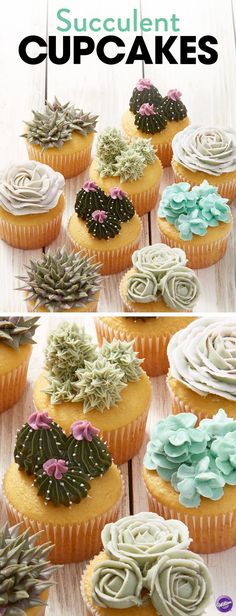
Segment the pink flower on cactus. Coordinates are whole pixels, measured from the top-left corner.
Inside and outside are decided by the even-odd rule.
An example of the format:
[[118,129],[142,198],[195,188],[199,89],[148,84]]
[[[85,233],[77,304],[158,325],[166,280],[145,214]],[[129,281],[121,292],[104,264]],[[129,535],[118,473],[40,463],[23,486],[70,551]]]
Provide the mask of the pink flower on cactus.
[[94,192],[96,191],[98,187],[96,183],[94,181],[90,180],[86,180],[83,185],[83,189],[87,192]]
[[68,467],[63,459],[57,459],[53,458],[48,460],[43,464],[43,468],[46,473],[49,477],[53,476],[56,480],[58,480],[62,479],[63,475],[68,471]]
[[102,223],[107,219],[107,213],[103,210],[95,210],[92,214],[92,219],[97,222]]
[[151,80],[143,78],[142,78],[138,80],[136,87],[137,90],[141,92],[146,89],[148,89],[149,90],[152,86],[153,85],[151,81]]
[[42,412],[34,411],[36,412],[32,413],[28,419],[28,425],[34,430],[42,429],[46,429],[46,430],[50,429],[53,420],[49,417],[47,412]]
[[139,109],[139,112],[141,116],[151,116],[156,114],[156,112],[153,104],[145,103],[144,104],[143,103]]
[[100,432],[100,430],[93,426],[89,421],[83,420],[79,420],[75,422],[74,422],[71,427],[71,431],[74,438],[78,441],[86,440],[90,443],[92,441],[94,436],[97,436]]
[[118,186],[111,189],[110,190],[110,194],[111,198],[115,200],[116,199],[122,200],[123,198],[127,197],[127,193],[126,193]]
[[168,90],[167,97],[174,101],[178,101],[181,98],[182,94],[179,90],[175,89]]

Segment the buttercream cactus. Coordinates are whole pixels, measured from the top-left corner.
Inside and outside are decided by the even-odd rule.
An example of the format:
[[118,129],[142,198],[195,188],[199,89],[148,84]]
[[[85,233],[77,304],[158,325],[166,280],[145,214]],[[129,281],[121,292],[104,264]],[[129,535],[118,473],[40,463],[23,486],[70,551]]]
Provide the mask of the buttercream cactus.
[[15,460],[21,470],[25,470],[27,474],[31,475],[36,470],[51,456],[57,456],[59,452],[62,456],[63,455],[66,439],[65,434],[60,427],[49,417],[47,412],[39,413],[36,411],[29,416],[28,420],[18,432],[17,435],[14,453]]
[[99,436],[100,430],[96,428],[87,420],[80,420],[75,422],[71,427],[71,434],[68,438],[66,446],[67,454],[69,462],[74,464],[79,463],[81,470],[89,476],[94,478],[103,475],[111,465],[112,461],[111,455],[106,445]]
[[129,107],[131,112],[135,113],[139,110],[142,104],[146,103],[150,103],[155,104],[158,106],[162,104],[162,97],[158,90],[152,83],[150,79],[144,78],[139,79],[130,99]]
[[43,607],[47,605],[47,601],[49,589],[52,584],[51,577],[58,567],[51,565],[47,559],[53,547],[48,542],[38,546],[39,533],[29,536],[29,530],[25,530],[21,532],[21,524],[9,528],[6,523],[0,530],[0,613],[5,616],[27,616],[29,608],[34,608],[34,612],[36,616],[41,616]]
[[133,342],[114,340],[110,343],[104,340],[101,350],[102,355],[111,363],[117,365],[122,370],[124,374],[123,378],[125,382],[136,381],[139,379],[142,373],[141,365],[143,361],[134,350]]
[[58,249],[54,255],[50,252],[43,255],[42,259],[35,261],[31,260],[29,266],[26,266],[27,276],[22,277],[18,277],[24,284],[20,289],[24,291],[26,295],[27,305],[30,310],[52,312],[63,312],[73,311],[80,312],[96,310],[101,285],[100,268],[100,264],[94,263],[92,259],[87,257],[81,253],[69,253],[65,250]]
[[153,104],[143,103],[135,114],[135,124],[143,133],[147,133],[151,135],[162,131],[167,125],[167,119],[164,112],[162,107],[155,108]]
[[14,405],[20,398],[25,388],[27,376],[28,366],[34,342],[33,338],[38,324],[38,317],[31,318],[27,317],[2,317],[0,319],[0,412],[4,411]]
[[80,173],[87,167],[90,159],[92,144],[97,122],[98,116],[94,115],[72,105],[68,102],[62,105],[55,96],[53,104],[46,101],[44,111],[33,111],[33,119],[26,123],[26,130],[23,136],[26,140],[29,157],[37,160],[44,161],[51,165],[57,171],[61,171],[65,177],[71,177]]
[[86,413],[95,408],[99,411],[103,412],[105,409],[109,409],[115,405],[121,398],[121,391],[126,385],[123,379],[124,373],[119,366],[108,360],[104,357],[99,357],[93,362],[85,362],[85,367],[76,371],[76,381],[74,384],[75,392],[74,401],[81,401],[83,404],[83,410]]

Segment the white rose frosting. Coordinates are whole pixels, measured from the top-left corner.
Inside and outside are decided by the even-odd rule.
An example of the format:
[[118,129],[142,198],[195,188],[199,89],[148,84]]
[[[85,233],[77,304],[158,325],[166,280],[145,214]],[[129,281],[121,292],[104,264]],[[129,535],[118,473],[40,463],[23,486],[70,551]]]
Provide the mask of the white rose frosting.
[[231,128],[226,129],[210,127],[189,126],[182,131],[176,134],[172,142],[173,154],[174,160],[193,172],[202,172],[216,176],[220,175],[224,173],[236,171],[236,132]]
[[19,165],[11,165],[2,173],[0,181],[0,206],[9,213],[18,216],[33,214],[47,213],[57,205],[59,198],[62,193],[65,183],[64,177],[60,173],[56,172],[47,165],[36,162],[31,160]]

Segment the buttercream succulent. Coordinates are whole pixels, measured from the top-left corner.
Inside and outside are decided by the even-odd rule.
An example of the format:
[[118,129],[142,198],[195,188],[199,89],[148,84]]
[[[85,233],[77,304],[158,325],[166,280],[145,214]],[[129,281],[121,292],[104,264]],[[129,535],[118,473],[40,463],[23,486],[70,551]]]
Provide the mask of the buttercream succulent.
[[199,507],[201,500],[201,496],[213,500],[220,500],[224,493],[225,480],[222,473],[218,472],[213,463],[210,456],[206,455],[196,464],[189,465],[183,464],[178,468],[177,472],[172,475],[171,481],[172,485],[179,494],[179,502],[186,507]]
[[86,180],[81,188],[77,194],[76,198],[75,207],[75,211],[82,220],[86,220],[89,215],[90,217],[93,211],[97,210],[106,209],[107,197],[103,190],[98,187],[96,183],[90,180]]
[[74,402],[82,401],[83,405],[83,411],[86,413],[95,408],[101,412],[114,406],[121,398],[121,390],[127,386],[124,380],[124,372],[116,365],[107,360],[105,357],[100,356],[93,362],[85,361],[84,368],[82,368],[76,372],[76,380],[73,385],[75,390]]
[[43,112],[33,111],[33,119],[29,122],[25,122],[26,126],[26,131],[22,136],[26,138],[28,142],[39,145],[46,149],[54,147],[61,148],[68,140],[72,139],[73,130],[81,135],[85,136],[95,131],[98,116],[93,115],[77,108],[69,102],[63,105],[55,98],[53,105],[48,102],[45,103],[45,108]]
[[18,277],[24,284],[21,288],[26,294],[28,300],[33,302],[35,311],[43,306],[48,312],[56,312],[70,310],[74,308],[81,308],[93,301],[101,286],[100,268],[100,264],[95,264],[92,259],[87,257],[82,253],[69,253],[63,249],[58,249],[54,255],[50,251],[37,261],[30,260],[30,265],[25,266],[28,275],[22,277]]
[[226,129],[211,127],[191,125],[182,131],[177,133],[174,137],[172,144],[174,160],[194,172],[201,172],[212,175],[218,176],[224,173],[235,171],[236,167],[236,131],[230,128]]
[[108,360],[112,364],[120,368],[123,372],[123,379],[126,383],[139,380],[142,374],[141,365],[143,363],[143,359],[139,359],[137,354],[134,350],[133,341],[123,341],[114,339],[110,343],[104,340],[101,350],[102,356]]
[[179,121],[187,117],[187,110],[184,104],[181,100],[182,93],[176,89],[170,89],[162,101],[162,108],[165,115],[168,121]]
[[117,157],[116,162],[116,175],[120,176],[121,183],[129,180],[131,181],[135,181],[141,177],[142,177],[146,166],[144,158],[140,152],[136,151],[131,147],[125,150]]
[[29,318],[27,317],[0,317],[0,342],[16,350],[22,345],[27,344],[34,344],[33,337],[38,326],[38,317]]
[[236,423],[235,419],[228,417],[226,413],[223,409],[219,409],[216,415],[211,418],[206,418],[201,420],[199,426],[208,434],[209,438],[213,441],[217,437],[221,437],[228,433],[236,431]]
[[138,272],[134,272],[129,275],[127,279],[126,286],[126,291],[128,299],[134,302],[146,303],[153,302],[157,302],[161,298],[161,294],[157,280],[154,274],[150,273]]
[[119,156],[122,151],[128,149],[128,142],[124,137],[121,132],[114,128],[108,128],[98,137],[97,152],[98,158],[108,164],[110,164],[114,162],[117,156]]
[[66,445],[66,451],[68,459],[71,464],[79,464],[81,470],[87,475],[92,478],[103,475],[108,470],[112,463],[112,459],[106,444],[99,438],[99,429],[95,428],[91,423],[87,421],[80,420],[75,422],[71,427],[71,435],[68,437]]
[[148,140],[138,138],[132,139],[130,143],[120,132],[115,129],[108,129],[100,135],[98,140],[97,157],[98,172],[102,177],[111,176],[120,176],[120,181],[124,182],[128,180],[133,181],[137,180],[142,176],[147,165],[153,163],[156,159],[154,148]]
[[167,119],[165,114],[161,106],[155,107],[154,104],[147,103],[143,103],[137,111],[135,115],[135,124],[141,132],[148,134],[154,134],[160,132],[166,128],[167,124]]
[[132,262],[137,271],[143,273],[153,274],[157,280],[159,283],[161,279],[174,265],[186,265],[187,259],[184,251],[177,248],[171,248],[164,244],[159,243],[151,246],[148,246],[134,252],[132,256]]
[[86,497],[90,488],[90,477],[81,471],[79,465],[70,464],[68,460],[65,457],[61,458],[50,458],[43,463],[42,467],[35,470],[34,486],[38,488],[38,495],[44,497],[45,503],[51,502],[56,506],[62,505],[69,507],[74,503],[79,503],[81,499]]
[[211,452],[214,457],[216,466],[225,480],[226,483],[230,485],[236,485],[236,432],[234,431],[228,433],[223,436],[217,437],[213,442],[211,446]]
[[130,99],[129,106],[130,110],[134,113],[136,113],[142,104],[147,103],[153,104],[159,106],[162,102],[162,97],[158,90],[152,83],[149,79],[145,78],[138,79],[138,81]]
[[149,139],[147,139],[139,137],[140,138],[132,138],[130,143],[130,147],[137,153],[141,154],[144,159],[146,164],[152,164],[156,159],[155,151]]
[[128,609],[142,604],[141,596],[142,586],[142,576],[139,568],[134,561],[130,560],[117,561],[111,560],[106,560],[96,566],[93,573],[92,584],[92,595],[95,605],[106,608],[111,608]]
[[16,443],[14,453],[15,462],[19,465],[19,468],[25,470],[30,475],[50,457],[56,457],[59,453],[63,455],[65,445],[66,441],[66,437],[62,429],[49,417],[47,412],[42,412],[42,413],[35,411],[30,416],[27,421],[17,433]]
[[52,548],[51,543],[45,543],[39,546],[36,543],[41,532],[30,536],[29,530],[21,531],[21,524],[10,528],[5,524],[0,530],[0,613],[6,616],[25,616],[29,609],[38,606],[47,605],[40,597],[42,592],[51,586],[50,578],[58,567],[50,564],[48,557]]
[[200,295],[201,287],[197,276],[194,271],[189,268],[180,265],[176,265],[166,273],[164,277],[160,280],[159,289],[165,303],[173,310],[178,310],[183,311],[187,310],[192,311]]

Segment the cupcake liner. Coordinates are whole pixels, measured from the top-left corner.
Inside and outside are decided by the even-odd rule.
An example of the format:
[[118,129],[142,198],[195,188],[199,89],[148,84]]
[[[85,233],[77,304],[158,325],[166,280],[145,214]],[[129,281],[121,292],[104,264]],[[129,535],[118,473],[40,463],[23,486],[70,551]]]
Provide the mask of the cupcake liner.
[[70,154],[66,154],[60,153],[60,149],[55,153],[50,153],[50,148],[46,150],[41,149],[27,142],[27,147],[28,155],[30,160],[35,160],[41,163],[46,164],[56,171],[61,173],[67,179],[78,175],[84,171],[90,164],[91,158],[92,143],[88,146],[79,151],[76,151]]
[[158,157],[161,161],[164,168],[171,166],[172,156],[173,158],[173,153],[171,144],[167,143],[163,144],[153,144],[156,153]]
[[60,231],[63,211],[62,210],[59,214],[47,223],[43,222],[36,225],[18,225],[17,222],[12,223],[0,217],[0,235],[1,239],[11,246],[22,249],[37,249],[52,243],[57,237]]
[[26,386],[27,374],[30,356],[26,360],[16,368],[9,372],[4,375],[0,375],[0,412],[2,412],[13,406],[20,398]]
[[[209,242],[209,244],[200,245],[192,245],[191,242],[185,242],[184,246],[183,248],[186,254],[188,261],[188,267],[195,269],[205,268],[210,266],[214,264],[220,260],[224,255],[226,251],[227,247],[228,239],[230,234],[229,232],[226,236],[220,239],[213,242]],[[182,248],[182,244],[170,239],[164,234],[160,230],[160,238],[161,242],[173,248]]]
[[148,414],[148,409],[136,419],[125,426],[109,431],[101,431],[101,437],[105,443],[106,442],[115,464],[120,465],[126,463],[136,455],[142,446],[145,436],[145,431]]
[[[226,198],[231,202],[235,199],[236,195],[236,179],[225,181],[224,182],[222,178],[222,182],[218,185],[217,183],[217,189],[219,193],[222,197]],[[195,182],[190,180],[189,178],[185,178],[181,173],[177,172],[173,165],[172,164],[172,168],[174,173],[174,178],[176,183],[181,182],[188,182],[192,188],[199,185],[198,181]],[[207,178],[207,173],[206,175],[206,180]]]
[[166,519],[176,519],[181,521],[187,525],[192,541],[189,548],[194,552],[207,554],[222,551],[230,548],[236,545],[236,512],[234,511],[216,515],[195,515],[188,513],[186,508],[186,513],[174,510],[156,500],[147,489],[149,510],[158,514]]
[[145,191],[139,193],[133,194],[128,195],[138,215],[142,216],[154,209],[156,205],[159,193],[160,181],[153,186]]
[[169,364],[167,356],[167,347],[171,337],[168,333],[164,335],[147,337],[149,336],[132,336],[123,331],[116,330],[104,323],[100,320],[96,318],[96,329],[99,345],[101,345],[104,337],[110,343],[114,338],[129,341],[134,340],[134,350],[139,353],[139,357],[144,359],[142,367],[149,376],[159,376],[167,373],[169,368]]
[[78,243],[76,243],[67,229],[68,234],[72,243],[74,247],[75,252],[83,251],[88,257],[93,257],[94,263],[102,263],[101,275],[108,275],[117,273],[122,271],[126,269],[131,265],[132,259],[132,255],[135,250],[139,248],[140,240],[141,235],[139,235],[136,241],[129,244],[118,249],[110,250],[91,250],[86,248]]
[[199,422],[203,419],[208,417],[206,410],[204,406],[204,411],[200,412],[200,413],[193,409],[187,404],[181,400],[178,396],[174,395],[172,390],[168,383],[167,382],[168,389],[172,399],[172,412],[173,414],[177,414],[185,412],[186,413],[190,413],[190,412],[198,416],[198,420]]

